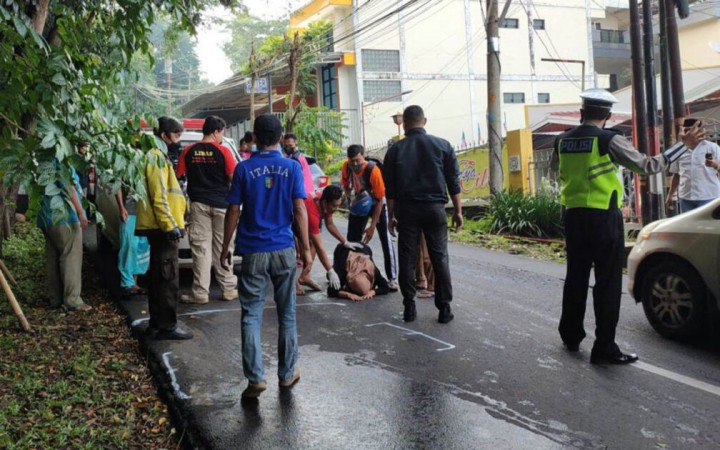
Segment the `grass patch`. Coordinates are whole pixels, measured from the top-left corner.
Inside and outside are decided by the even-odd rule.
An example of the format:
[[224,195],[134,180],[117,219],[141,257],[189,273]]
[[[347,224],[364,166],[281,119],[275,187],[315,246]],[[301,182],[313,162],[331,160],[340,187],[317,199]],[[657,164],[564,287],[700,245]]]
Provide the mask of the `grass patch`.
[[495,234],[488,232],[490,219],[483,219],[477,220],[469,219],[465,219],[463,230],[458,233],[450,232],[450,239],[455,242],[479,246],[487,249],[525,256],[540,260],[562,263],[566,263],[565,247],[561,243],[547,242],[515,237]]
[[4,295],[0,296],[0,400],[0,449],[48,448],[109,449],[132,448],[175,448],[179,441],[170,423],[166,407],[159,399],[145,362],[138,352],[138,347],[122,317],[99,286],[90,261],[84,261],[83,299],[95,308],[89,313],[65,313],[42,305],[44,286],[44,258],[42,233],[32,227],[25,227],[4,246],[6,262],[20,285],[19,291],[24,312],[34,330],[32,334],[22,332]]

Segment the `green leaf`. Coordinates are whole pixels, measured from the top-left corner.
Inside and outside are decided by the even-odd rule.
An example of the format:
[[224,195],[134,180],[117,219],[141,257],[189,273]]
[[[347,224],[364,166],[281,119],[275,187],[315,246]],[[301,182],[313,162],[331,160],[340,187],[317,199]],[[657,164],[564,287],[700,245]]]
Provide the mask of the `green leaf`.
[[54,133],[52,132],[48,132],[44,137],[41,142],[40,145],[41,147],[47,149],[52,148],[55,146],[56,142],[56,137]]
[[64,74],[57,72],[52,78],[52,82],[60,86],[64,86],[68,83],[63,75]]
[[56,154],[56,156],[59,161],[63,161],[63,159],[73,154],[74,153],[72,145],[68,139],[61,135],[58,138],[59,145]]

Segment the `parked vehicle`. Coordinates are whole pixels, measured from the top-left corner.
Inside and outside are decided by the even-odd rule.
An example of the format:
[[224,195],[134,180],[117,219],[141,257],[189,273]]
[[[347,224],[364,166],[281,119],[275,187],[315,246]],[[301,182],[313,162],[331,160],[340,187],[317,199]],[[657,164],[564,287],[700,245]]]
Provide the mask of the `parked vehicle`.
[[319,166],[316,161],[313,157],[306,156],[309,168],[313,177],[313,181],[315,188],[314,192],[312,194],[314,198],[319,198],[322,194],[323,189],[330,183],[330,179]]
[[[105,249],[109,247],[115,250],[119,249],[119,231],[120,215],[117,203],[110,186],[103,185],[102,179],[99,179],[97,184],[96,193],[96,208],[102,214],[104,222],[102,229],[98,228],[98,245]],[[190,244],[187,232],[179,244],[179,264],[181,269],[188,269],[192,268],[192,261]],[[183,148],[200,141],[203,137],[202,132],[194,131],[184,131],[181,136],[180,143]],[[237,162],[242,160],[232,139],[224,136],[222,144],[230,148]],[[189,218],[189,207],[186,213],[186,225],[190,227]],[[240,258],[236,256],[234,262],[236,264],[240,262]],[[181,183],[184,189],[184,183]]]
[[642,229],[628,259],[628,290],[637,301],[643,303],[644,311],[651,325],[661,335],[672,338],[687,338],[696,336],[720,324],[717,313],[720,309],[720,277],[718,273],[720,266],[720,198],[702,207],[672,218],[652,222]]

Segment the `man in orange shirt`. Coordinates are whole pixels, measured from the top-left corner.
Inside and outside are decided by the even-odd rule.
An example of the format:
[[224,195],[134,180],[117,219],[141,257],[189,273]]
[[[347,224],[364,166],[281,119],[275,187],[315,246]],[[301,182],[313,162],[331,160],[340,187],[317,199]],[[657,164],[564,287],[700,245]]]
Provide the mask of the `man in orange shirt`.
[[[347,150],[347,160],[343,165],[341,172],[341,183],[347,198],[354,204],[366,192],[372,198],[372,206],[367,213],[354,211],[352,207],[348,225],[347,240],[351,242],[358,242],[369,243],[377,228],[383,251],[386,276],[390,282],[389,285],[391,290],[397,290],[397,261],[394,246],[388,228],[388,219],[385,198],[385,185],[383,180],[381,168],[376,161],[367,161],[364,156],[364,148],[360,145],[350,145]],[[370,226],[366,225],[370,219]]]

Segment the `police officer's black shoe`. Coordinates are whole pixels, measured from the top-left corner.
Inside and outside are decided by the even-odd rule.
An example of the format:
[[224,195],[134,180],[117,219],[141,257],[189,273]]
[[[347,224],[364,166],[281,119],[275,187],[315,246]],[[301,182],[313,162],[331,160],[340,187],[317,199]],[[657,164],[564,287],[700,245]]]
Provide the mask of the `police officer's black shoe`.
[[188,332],[183,330],[178,327],[173,330],[160,330],[155,333],[153,339],[158,340],[188,340],[193,338],[194,336],[192,332]]
[[416,318],[416,306],[414,300],[404,301],[404,305],[403,320],[406,322],[413,322]]
[[633,363],[639,359],[637,355],[633,353],[627,354],[624,353],[619,350],[615,353],[611,354],[607,354],[593,350],[591,353],[590,363],[595,364],[610,364],[623,365]]
[[567,350],[571,352],[575,352],[579,351],[579,343],[575,343],[563,342],[563,343]]
[[439,313],[438,322],[443,324],[448,323],[454,319],[454,315],[451,310],[451,308],[449,304],[445,304],[447,305],[442,306]]

